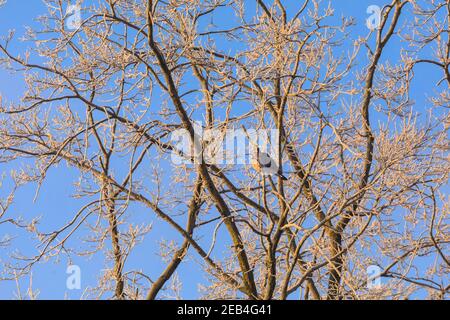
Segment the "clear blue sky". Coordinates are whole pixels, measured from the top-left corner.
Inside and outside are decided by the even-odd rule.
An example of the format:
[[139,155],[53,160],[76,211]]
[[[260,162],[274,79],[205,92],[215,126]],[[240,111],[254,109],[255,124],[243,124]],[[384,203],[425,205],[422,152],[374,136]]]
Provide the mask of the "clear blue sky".
[[[36,189],[36,185],[29,185],[21,189],[17,195],[12,211],[15,216],[22,216],[27,219],[37,216],[43,216],[42,225],[61,225],[66,221],[68,216],[79,209],[82,203],[69,196],[73,193],[72,185],[77,177],[77,173],[62,166],[51,171],[44,185],[36,202],[32,202]],[[0,36],[6,35],[9,29],[16,29],[16,40],[12,43],[18,51],[22,51],[31,44],[18,42],[17,39],[24,33],[25,27],[35,25],[34,19],[46,11],[41,0],[8,0],[7,4],[0,8]],[[76,299],[80,297],[81,291],[70,291],[66,289],[66,271],[67,261],[52,261],[38,265],[33,271],[33,288],[39,289],[40,293],[39,297],[43,299],[58,299],[66,297]],[[129,265],[138,266],[154,277],[160,272],[163,265],[159,261],[155,244],[163,238],[165,234],[171,232],[171,228],[155,219],[154,229],[144,243],[128,261]],[[336,18],[352,16],[356,19],[357,25],[351,36],[355,39],[368,33],[364,22],[368,16],[366,12],[367,7],[372,4],[384,5],[389,1],[364,0],[333,0],[333,6],[336,10],[335,14]],[[412,97],[417,103],[418,111],[425,111],[427,104],[424,95],[420,92],[432,92],[434,86],[440,76],[432,67],[426,66],[416,70],[421,75],[413,82]],[[183,282],[182,298],[198,298],[197,285],[205,281],[202,276],[198,276],[198,265],[192,261],[188,261],[181,266],[178,273]],[[82,287],[90,286],[95,284],[95,278],[105,266],[103,256],[95,256],[87,260],[78,258],[73,262],[80,266],[82,271]],[[23,91],[23,82],[20,76],[14,76],[4,70],[0,70],[0,93],[11,102],[18,99]],[[19,233],[16,228],[12,228],[8,225],[2,225],[0,229],[0,239],[7,234],[15,236],[12,247],[28,253],[34,252],[34,241],[25,233]],[[11,299],[16,289],[14,282],[0,282],[0,298]],[[383,58],[395,61],[398,57],[400,43],[391,43],[385,52]],[[9,260],[10,248],[0,249],[0,260]],[[0,164],[0,173],[8,174],[14,167],[10,165]],[[27,286],[28,276],[21,281],[23,291]],[[141,216],[137,214],[137,219],[148,219],[151,215]],[[0,196],[4,196],[7,188],[1,188]],[[142,208],[131,208],[139,213]],[[404,20],[411,16],[405,15]],[[7,186],[7,177],[5,182]]]

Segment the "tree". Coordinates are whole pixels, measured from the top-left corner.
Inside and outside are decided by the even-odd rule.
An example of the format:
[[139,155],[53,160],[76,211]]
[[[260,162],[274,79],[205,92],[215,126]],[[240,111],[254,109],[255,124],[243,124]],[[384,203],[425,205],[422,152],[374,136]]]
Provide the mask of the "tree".
[[[30,30],[27,39],[34,44],[31,51],[17,55],[10,51],[11,33],[0,46],[2,66],[25,75],[27,88],[20,103],[3,103],[0,121],[0,160],[6,164],[26,160],[27,166],[13,176],[17,188],[29,182],[41,186],[49,170],[65,165],[78,171],[77,195],[86,204],[66,218],[68,223],[50,231],[16,219],[12,208],[14,191],[3,203],[0,223],[11,223],[37,235],[40,253],[17,264],[8,263],[5,279],[27,275],[36,263],[46,258],[103,252],[111,265],[93,292],[99,297],[110,294],[116,299],[157,299],[166,291],[178,289],[176,272],[188,256],[194,257],[209,281],[202,291],[205,298],[285,299],[291,297],[306,299],[402,299],[421,292],[425,297],[444,299],[448,291],[448,182],[449,164],[448,151],[449,21],[444,19],[450,9],[448,1],[418,1],[394,0],[380,11],[379,27],[358,40],[351,35],[356,22],[351,18],[336,19],[331,2],[308,0],[303,2],[273,1],[209,0],[205,1],[97,0],[83,7],[81,23],[74,29],[67,27],[66,0],[46,0],[48,14],[40,18],[42,30]],[[287,181],[275,176],[258,174],[247,165],[207,161],[206,151],[230,131],[244,129],[275,130],[279,136],[275,159]],[[127,258],[151,230],[151,223],[158,217],[173,229],[160,250],[166,264],[157,278],[126,265]],[[429,64],[444,76],[433,92],[428,92],[427,113],[409,97],[419,64]],[[179,148],[171,137],[182,130],[197,152],[197,159]],[[379,276],[388,279],[381,289],[368,286],[367,268],[374,265],[380,267]],[[70,248],[70,240],[81,231],[87,244],[97,244],[90,252]],[[402,40],[404,44],[389,60],[384,58],[391,43]],[[212,130],[215,139],[198,138],[198,120],[205,130]],[[147,223],[139,226],[133,220],[133,207],[145,215]],[[176,167],[179,179],[168,181],[168,167]],[[174,154],[185,160],[174,164]]]

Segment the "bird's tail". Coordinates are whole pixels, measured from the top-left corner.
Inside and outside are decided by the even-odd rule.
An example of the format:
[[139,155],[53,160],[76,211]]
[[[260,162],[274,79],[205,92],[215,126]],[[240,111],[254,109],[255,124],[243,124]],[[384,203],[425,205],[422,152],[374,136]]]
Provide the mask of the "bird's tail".
[[289,179],[288,178],[284,176],[281,172],[278,172],[277,174],[281,179],[285,181]]

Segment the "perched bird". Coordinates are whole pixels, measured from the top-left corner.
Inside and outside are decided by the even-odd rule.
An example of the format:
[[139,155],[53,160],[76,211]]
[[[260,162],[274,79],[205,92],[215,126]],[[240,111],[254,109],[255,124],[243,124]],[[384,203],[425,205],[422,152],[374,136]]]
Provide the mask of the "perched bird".
[[270,155],[264,152],[260,151],[259,147],[257,147],[256,150],[256,155],[253,157],[252,162],[252,166],[256,171],[265,175],[276,175],[283,179],[284,180],[289,180],[282,174],[280,169],[276,163],[270,156]]

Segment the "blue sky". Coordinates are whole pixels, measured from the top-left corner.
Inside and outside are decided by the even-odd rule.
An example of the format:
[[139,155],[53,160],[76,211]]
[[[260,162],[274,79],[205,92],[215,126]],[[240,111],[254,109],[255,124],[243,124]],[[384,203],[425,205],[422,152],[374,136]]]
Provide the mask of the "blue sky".
[[[14,216],[22,216],[27,219],[37,216],[42,216],[42,226],[60,225],[66,221],[67,215],[79,209],[84,202],[72,198],[73,184],[77,178],[77,173],[63,165],[50,171],[49,175],[41,189],[39,196],[34,203],[33,199],[36,191],[36,185],[29,185],[20,189],[16,197],[12,209]],[[51,261],[37,265],[33,270],[33,288],[38,289],[40,293],[39,297],[43,299],[80,298],[82,291],[71,291],[66,289],[66,271],[67,261]],[[35,18],[46,11],[41,0],[8,0],[7,4],[0,8],[0,36],[5,36],[10,29],[16,29],[16,40],[24,33],[26,26],[36,25]],[[153,230],[133,256],[129,260],[129,265],[135,265],[155,276],[162,270],[163,265],[157,255],[155,244],[163,238],[165,234],[171,232],[170,228],[164,223],[154,219]],[[365,12],[369,5],[375,4],[383,6],[389,1],[361,0],[334,0],[335,18],[354,16],[357,23],[350,36],[355,39],[361,36],[366,36],[368,31],[364,23],[369,15]],[[421,92],[433,92],[435,84],[440,76],[432,66],[418,66],[416,72],[421,74],[413,82],[412,97],[417,103],[418,111],[425,112],[427,103],[426,98]],[[179,268],[178,274],[183,283],[182,297],[187,298],[195,298],[199,297],[198,284],[206,282],[203,277],[194,276],[200,266],[190,259]],[[96,255],[88,259],[76,258],[73,262],[81,267],[82,273],[82,287],[94,285],[100,269],[105,268],[103,256]],[[23,80],[20,75],[13,75],[0,68],[0,91],[3,97],[11,101],[16,101],[23,91]],[[19,249],[23,252],[33,252],[33,242],[26,233],[18,233],[17,229],[6,226],[0,226],[0,238],[7,234],[15,236],[12,247]],[[0,282],[0,299],[13,299],[16,288],[15,282]],[[402,45],[399,41],[390,42],[382,58],[394,61],[398,59],[399,49]],[[148,221],[149,215],[143,216],[142,212],[143,208],[137,206],[130,209],[136,213],[136,220]],[[0,172],[7,175],[18,163],[5,165],[0,163]],[[15,50],[22,51],[31,44],[14,41],[12,44]],[[10,248],[0,249],[0,260],[6,260],[11,253]],[[22,290],[26,289],[29,280],[28,276],[20,282]],[[0,196],[4,196],[7,188],[1,188]],[[412,16],[407,13],[402,19],[407,19]],[[359,62],[364,64],[364,56],[361,56]],[[5,187],[9,179],[5,178]]]

